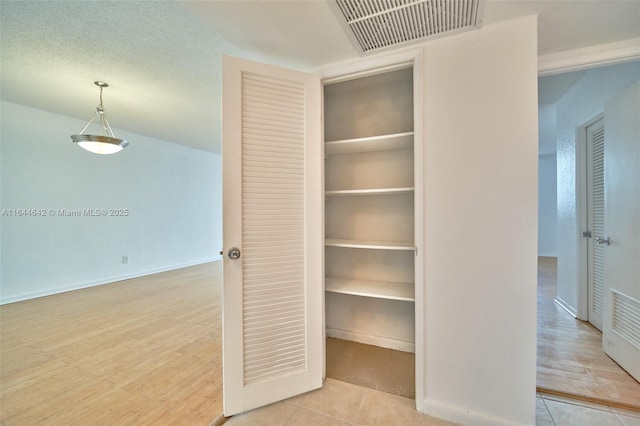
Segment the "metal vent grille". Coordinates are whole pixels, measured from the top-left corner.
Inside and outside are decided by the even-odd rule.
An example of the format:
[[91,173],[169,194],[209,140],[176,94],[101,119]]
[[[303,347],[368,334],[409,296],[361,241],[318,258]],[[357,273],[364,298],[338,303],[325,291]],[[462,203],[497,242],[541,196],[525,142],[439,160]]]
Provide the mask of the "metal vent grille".
[[354,44],[363,53],[369,53],[429,38],[433,38],[475,28],[479,24],[478,20],[480,0],[335,0],[336,9],[342,17]]
[[618,333],[635,347],[640,350],[640,301],[618,292],[612,289],[612,329]]

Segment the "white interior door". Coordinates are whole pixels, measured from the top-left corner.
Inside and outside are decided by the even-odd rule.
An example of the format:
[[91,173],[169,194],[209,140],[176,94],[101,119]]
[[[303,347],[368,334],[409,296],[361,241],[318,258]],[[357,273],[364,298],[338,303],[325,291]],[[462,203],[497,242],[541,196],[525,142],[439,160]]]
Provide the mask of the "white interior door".
[[601,242],[605,247],[605,291],[603,325],[603,347],[605,352],[636,379],[640,381],[640,82],[638,82],[605,105],[604,115],[606,134],[605,157],[605,197],[606,235]]
[[588,321],[602,331],[604,296],[604,265],[605,245],[597,243],[597,238],[605,236],[605,215],[604,156],[605,134],[604,122],[602,118],[586,127],[587,139],[587,222],[588,226],[587,241],[587,257]]
[[224,244],[223,319],[223,404],[226,417],[321,387],[324,355],[323,324],[323,271],[322,164],[320,79],[316,76],[224,56],[223,63],[223,240]]

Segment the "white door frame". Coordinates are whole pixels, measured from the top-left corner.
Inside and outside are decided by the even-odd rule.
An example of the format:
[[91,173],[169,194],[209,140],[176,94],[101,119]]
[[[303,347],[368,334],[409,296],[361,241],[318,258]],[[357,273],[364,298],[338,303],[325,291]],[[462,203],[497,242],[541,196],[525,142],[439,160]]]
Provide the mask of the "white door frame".
[[598,121],[603,118],[603,109],[592,118],[577,128],[576,133],[576,193],[577,197],[576,210],[578,228],[576,231],[578,236],[577,257],[577,266],[578,270],[577,277],[578,281],[577,290],[577,310],[576,315],[577,319],[584,321],[588,321],[588,306],[589,302],[588,287],[588,250],[589,238],[582,237],[582,232],[588,230],[587,206],[588,195],[587,178],[587,128]]
[[591,119],[577,128],[576,133],[576,211],[578,227],[576,231],[579,236],[577,257],[578,279],[577,318],[582,321],[588,321],[589,317],[589,302],[588,273],[588,250],[591,238],[582,238],[582,232],[588,230],[587,213],[587,128],[604,117],[602,109]]
[[366,59],[361,58],[324,69],[319,70],[323,83],[344,81],[392,70],[404,64],[410,64],[413,68],[414,126],[414,228],[416,253],[415,262],[415,398],[417,411],[424,411],[425,355],[426,341],[424,321],[425,317],[424,246],[425,237],[424,196],[424,148],[423,123],[424,119],[423,108],[423,56],[422,49],[410,48],[398,52]]

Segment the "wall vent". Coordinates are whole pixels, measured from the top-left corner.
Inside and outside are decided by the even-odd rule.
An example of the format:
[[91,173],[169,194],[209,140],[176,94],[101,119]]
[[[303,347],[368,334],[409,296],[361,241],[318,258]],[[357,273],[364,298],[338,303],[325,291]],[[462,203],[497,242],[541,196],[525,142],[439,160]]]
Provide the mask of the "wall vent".
[[352,42],[361,54],[372,53],[410,43],[443,36],[476,28],[479,24],[479,14],[480,0],[334,0],[333,8],[345,28]]
[[640,351],[640,301],[618,292],[612,289],[612,329],[634,346]]

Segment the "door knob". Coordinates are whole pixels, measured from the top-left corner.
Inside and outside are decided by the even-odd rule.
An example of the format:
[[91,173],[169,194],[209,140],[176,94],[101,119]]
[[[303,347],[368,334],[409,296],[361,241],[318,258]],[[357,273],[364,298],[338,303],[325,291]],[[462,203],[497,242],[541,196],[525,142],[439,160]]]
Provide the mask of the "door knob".
[[596,237],[595,241],[599,244],[609,245],[611,245],[611,241],[609,237],[604,238],[600,237]]
[[231,259],[238,259],[241,257],[241,253],[240,249],[236,247],[232,247],[228,252],[228,257]]

